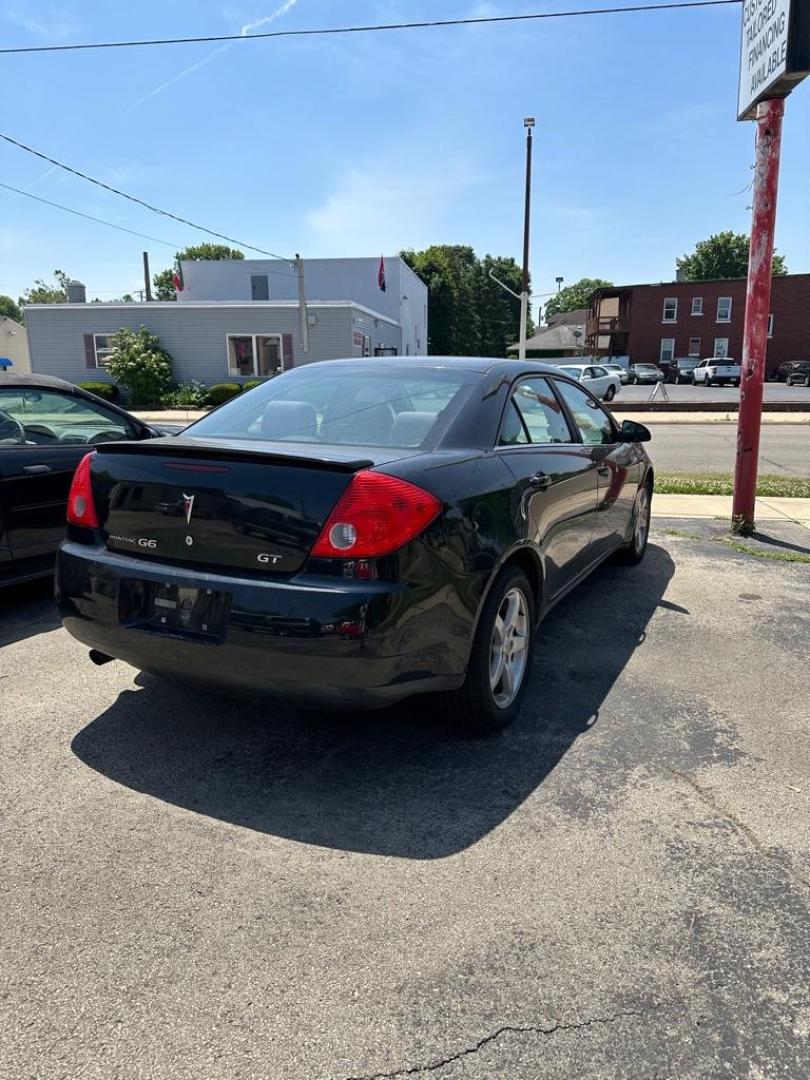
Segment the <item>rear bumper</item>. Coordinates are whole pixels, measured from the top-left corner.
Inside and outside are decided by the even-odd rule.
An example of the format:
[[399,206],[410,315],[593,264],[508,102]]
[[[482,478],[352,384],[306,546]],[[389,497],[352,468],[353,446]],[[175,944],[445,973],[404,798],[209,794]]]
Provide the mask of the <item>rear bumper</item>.
[[[296,703],[367,709],[384,706],[416,693],[457,688],[464,680],[472,628],[471,621],[447,588],[428,591],[394,583],[348,581],[304,574],[282,581],[204,573],[150,562],[66,541],[57,559],[56,596],[65,628],[80,642],[142,670],[228,694],[253,698],[282,698]],[[123,599],[131,581],[208,589],[229,594],[231,601],[222,639],[214,642],[186,632],[149,629],[128,623]]]

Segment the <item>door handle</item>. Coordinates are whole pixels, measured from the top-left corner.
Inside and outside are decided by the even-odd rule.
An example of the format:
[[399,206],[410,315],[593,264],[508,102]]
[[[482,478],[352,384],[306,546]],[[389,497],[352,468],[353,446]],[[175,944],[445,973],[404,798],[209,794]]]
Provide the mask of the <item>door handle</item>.
[[25,474],[33,475],[37,475],[49,473],[52,471],[52,467],[47,464],[36,464],[24,466],[22,470]]
[[546,490],[551,486],[552,480],[548,475],[541,471],[535,474],[529,479],[529,483],[532,488],[536,490]]

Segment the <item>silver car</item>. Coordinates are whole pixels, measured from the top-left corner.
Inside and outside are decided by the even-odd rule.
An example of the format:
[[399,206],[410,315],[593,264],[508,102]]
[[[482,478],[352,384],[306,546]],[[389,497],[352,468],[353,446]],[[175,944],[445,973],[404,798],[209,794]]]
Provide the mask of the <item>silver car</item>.
[[621,387],[621,380],[619,375],[608,371],[605,366],[593,364],[568,364],[560,366],[560,370],[570,377],[580,382],[592,393],[607,402],[611,402]]

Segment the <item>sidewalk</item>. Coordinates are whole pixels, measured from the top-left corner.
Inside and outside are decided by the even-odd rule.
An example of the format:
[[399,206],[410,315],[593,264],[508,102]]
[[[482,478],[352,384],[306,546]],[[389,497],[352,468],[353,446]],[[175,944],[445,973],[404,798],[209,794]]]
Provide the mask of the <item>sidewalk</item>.
[[[654,517],[706,519],[725,518],[730,521],[732,509],[732,496],[668,494],[660,494],[653,495],[652,512]],[[791,521],[810,529],[810,499],[804,498],[770,497],[758,497],[756,503],[756,518],[757,522],[768,521]]]

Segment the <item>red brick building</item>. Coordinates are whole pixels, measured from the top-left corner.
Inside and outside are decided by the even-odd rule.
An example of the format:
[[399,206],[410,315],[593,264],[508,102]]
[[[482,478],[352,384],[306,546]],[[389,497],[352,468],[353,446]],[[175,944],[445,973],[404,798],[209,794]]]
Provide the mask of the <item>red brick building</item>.
[[[725,355],[741,359],[746,285],[744,278],[699,282],[674,282],[598,289],[590,298],[586,328],[587,351],[593,355],[630,357],[631,362],[662,363],[677,357],[705,357]],[[780,364],[787,361],[810,360],[810,274],[775,276],[773,282],[766,371],[772,375]]]

